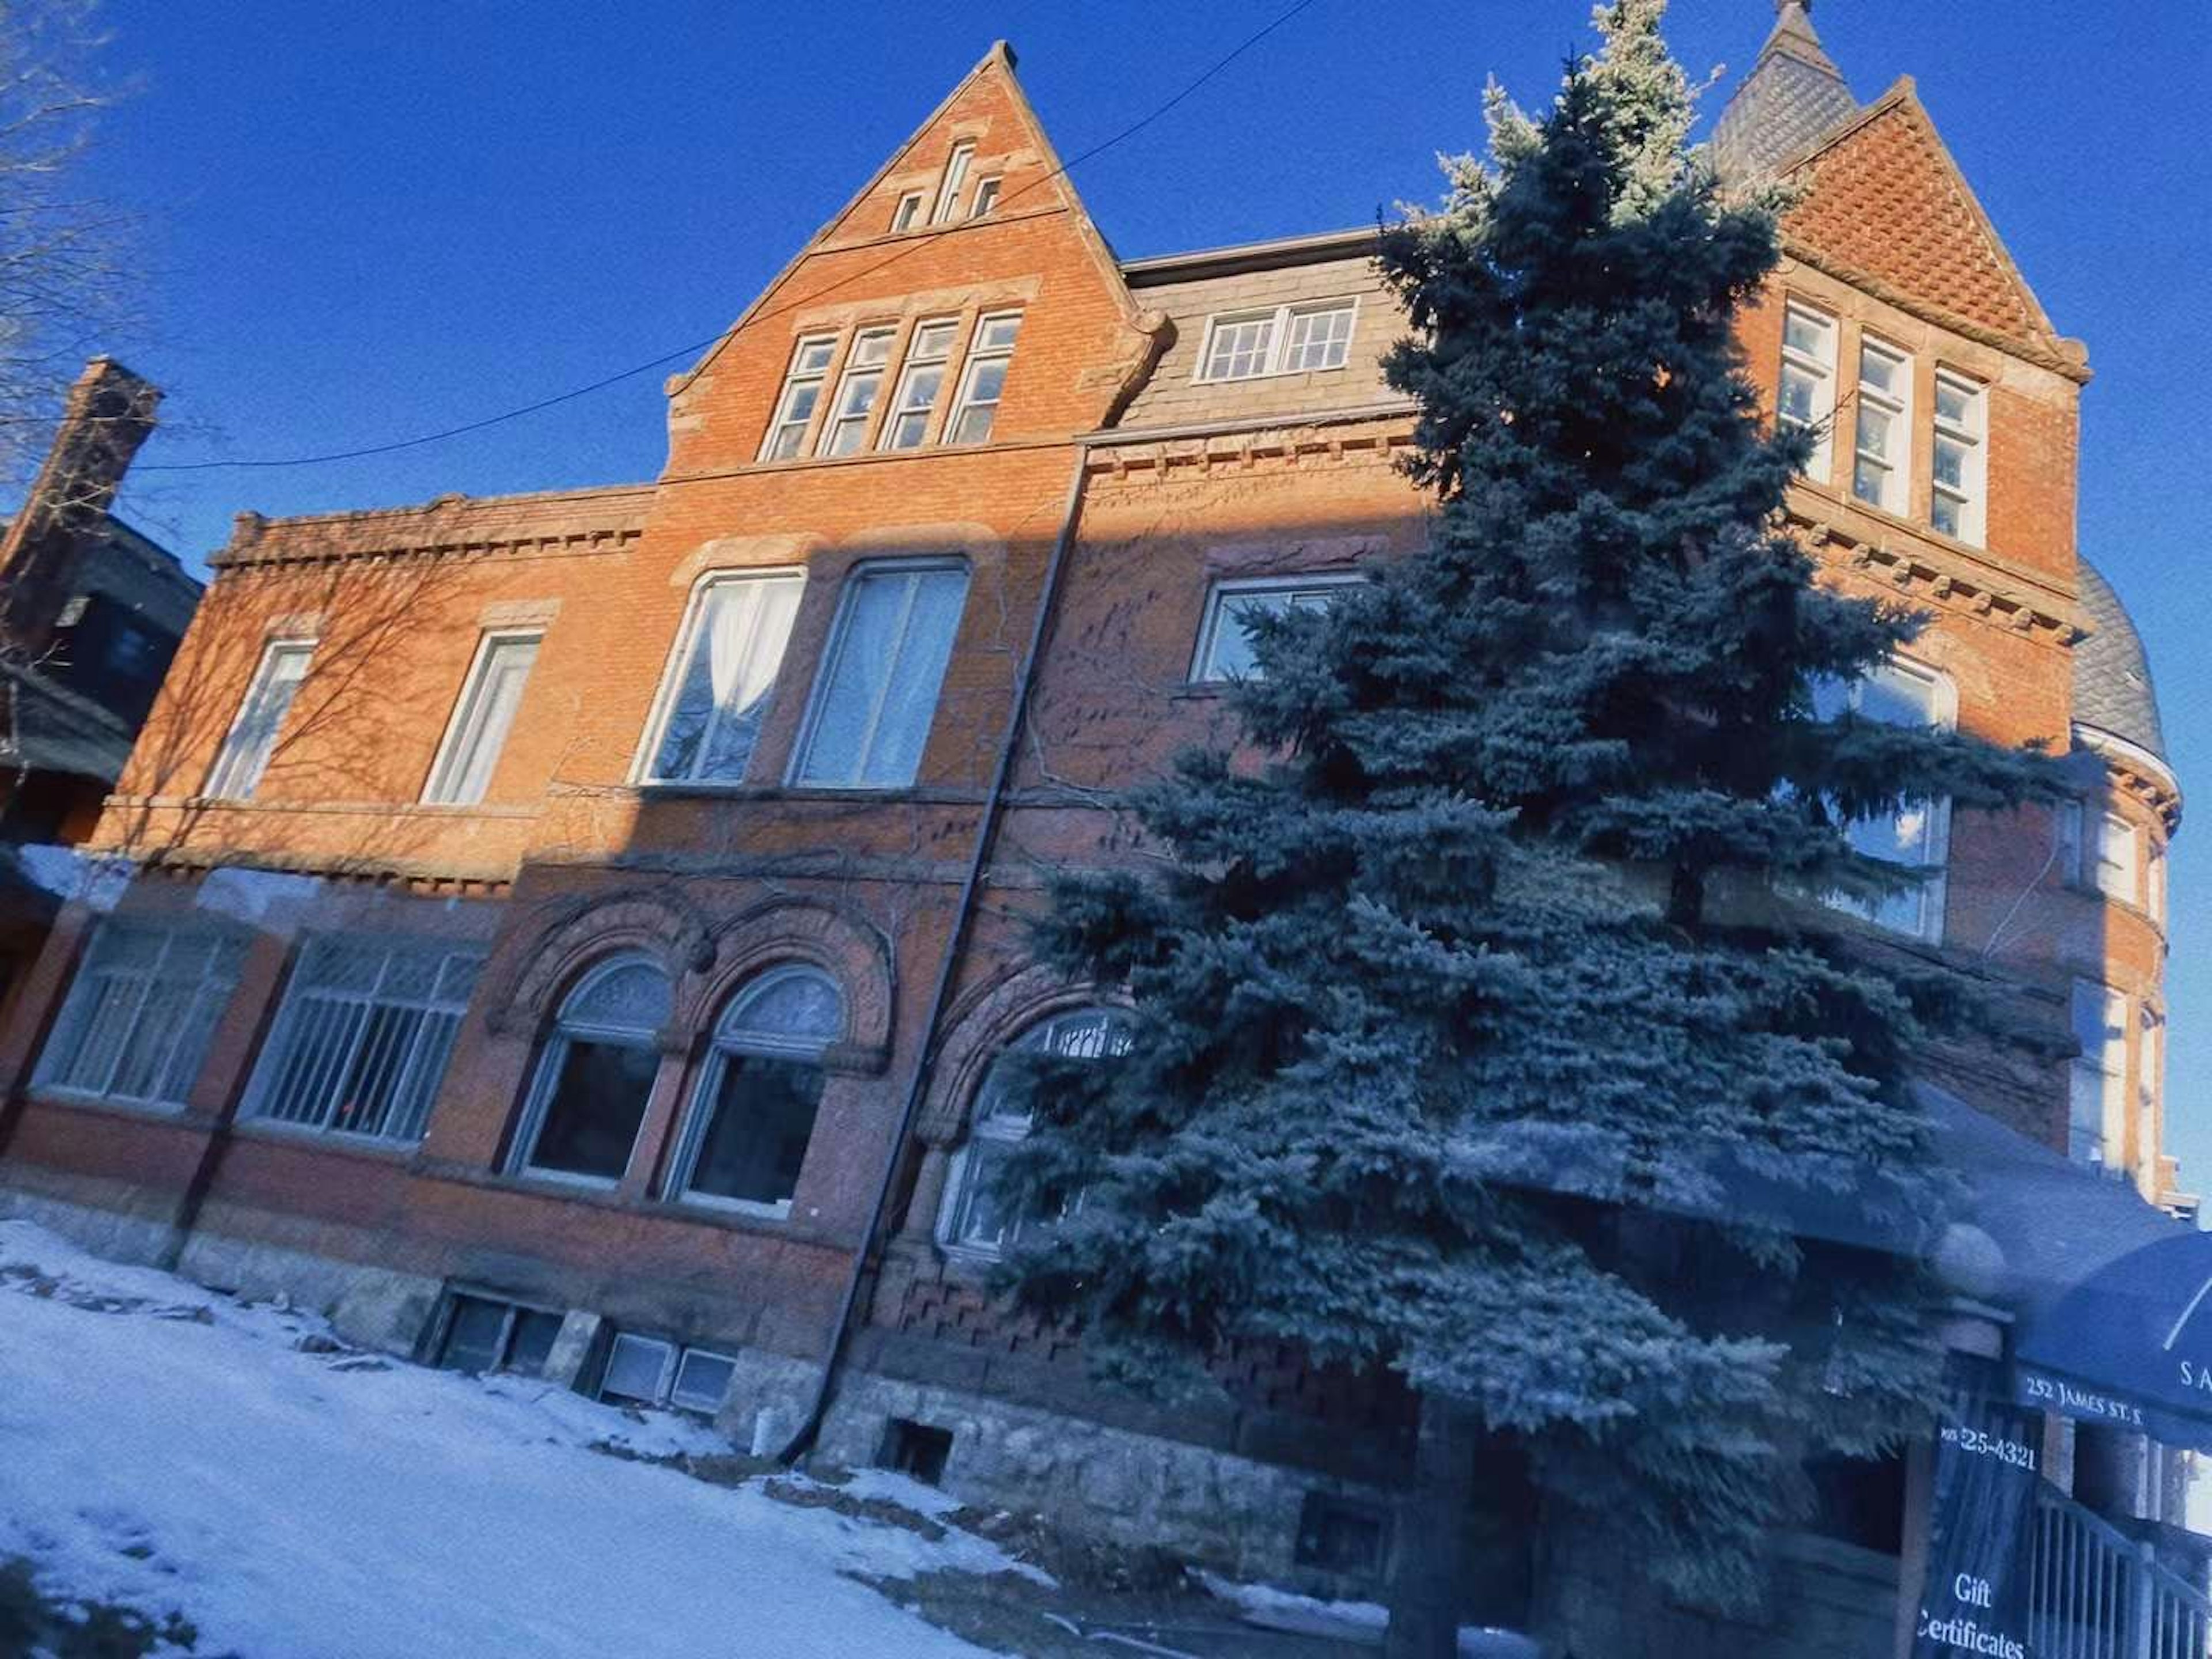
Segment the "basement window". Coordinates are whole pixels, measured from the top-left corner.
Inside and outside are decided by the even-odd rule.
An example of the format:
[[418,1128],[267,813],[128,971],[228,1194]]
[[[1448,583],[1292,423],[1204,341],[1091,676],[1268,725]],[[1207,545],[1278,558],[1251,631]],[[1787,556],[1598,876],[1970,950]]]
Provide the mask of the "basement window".
[[1294,1556],[1296,1565],[1353,1577],[1371,1577],[1382,1573],[1389,1534],[1389,1516],[1380,1506],[1319,1492],[1310,1492],[1304,1501]]
[[878,1459],[879,1466],[932,1486],[939,1485],[952,1448],[954,1436],[951,1430],[895,1417],[886,1423],[883,1445]]
[[440,1368],[476,1374],[507,1371],[532,1376],[541,1376],[563,1322],[561,1313],[458,1292],[452,1297],[437,1363]]
[[731,1356],[626,1331],[614,1336],[603,1371],[599,1392],[600,1400],[652,1407],[666,1407],[711,1415],[720,1409],[727,1396],[737,1362]]

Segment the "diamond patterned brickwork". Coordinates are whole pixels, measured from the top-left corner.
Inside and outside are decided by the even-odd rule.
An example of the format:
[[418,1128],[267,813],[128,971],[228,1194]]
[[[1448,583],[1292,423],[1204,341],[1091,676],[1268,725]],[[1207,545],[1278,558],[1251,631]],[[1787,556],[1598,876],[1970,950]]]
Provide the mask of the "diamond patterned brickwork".
[[2008,339],[2047,346],[2051,337],[2037,306],[1990,234],[1923,117],[1906,101],[1895,102],[1810,162],[1796,175],[1812,188],[1784,222],[1789,239],[1846,267]]

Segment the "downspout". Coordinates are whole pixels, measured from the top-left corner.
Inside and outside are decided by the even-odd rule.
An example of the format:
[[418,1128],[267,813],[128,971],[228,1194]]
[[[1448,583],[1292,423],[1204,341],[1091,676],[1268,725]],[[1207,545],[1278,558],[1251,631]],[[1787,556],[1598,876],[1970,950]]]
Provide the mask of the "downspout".
[[999,823],[1066,561],[1079,520],[1089,445],[1079,441],[1062,519],[1048,563],[1030,637],[1016,683],[1005,731],[946,943],[921,1028],[921,1042],[866,1224],[856,1246],[809,1407],[797,1431],[778,1455],[780,1462],[793,1463],[814,1444],[826,1416],[859,1304],[861,1290],[896,1183],[898,1173],[931,1073],[938,1034],[976,910],[978,896]]

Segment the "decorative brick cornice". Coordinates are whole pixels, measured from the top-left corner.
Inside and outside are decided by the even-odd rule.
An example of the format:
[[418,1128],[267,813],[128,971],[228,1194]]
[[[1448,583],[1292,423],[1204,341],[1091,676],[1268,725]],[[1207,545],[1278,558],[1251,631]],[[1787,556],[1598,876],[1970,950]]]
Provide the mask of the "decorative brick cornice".
[[1085,471],[1093,477],[1161,481],[1263,471],[1284,471],[1387,465],[1413,444],[1411,424],[1379,425],[1369,416],[1364,427],[1344,427],[1300,423],[1120,442],[1092,451]]
[[2135,744],[2100,728],[2076,722],[2070,728],[2075,745],[2095,753],[2105,764],[2112,787],[2137,801],[2164,824],[2169,836],[2179,830],[2183,801],[2178,781],[2160,758]]
[[404,540],[365,545],[290,544],[265,547],[234,545],[210,556],[210,566],[218,570],[234,568],[408,560],[429,557],[552,556],[603,554],[618,551],[638,541],[642,532],[637,526],[428,540]]
[[1822,560],[1874,580],[1885,581],[1917,600],[1974,617],[2065,647],[2086,636],[2069,615],[2061,613],[2046,597],[1991,582],[1983,573],[1955,568],[1922,550],[1862,537],[1849,527],[1820,520],[1794,505],[1787,510],[1787,519]]

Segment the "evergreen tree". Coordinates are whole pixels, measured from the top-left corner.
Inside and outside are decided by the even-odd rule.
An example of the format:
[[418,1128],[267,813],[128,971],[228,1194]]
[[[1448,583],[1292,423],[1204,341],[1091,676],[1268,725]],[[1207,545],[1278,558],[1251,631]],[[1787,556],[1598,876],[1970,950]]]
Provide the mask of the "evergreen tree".
[[[1461,1458],[1454,1419],[1520,1443],[1552,1516],[1585,1509],[1630,1530],[1639,1571],[1709,1605],[1749,1600],[1760,1535],[1785,1516],[1806,1452],[1872,1455],[1923,1414],[1937,1388],[1929,1289],[1911,1243],[1941,1200],[1905,1070],[1913,1046],[1973,1017],[1959,979],[1859,937],[1820,896],[1880,896],[1921,877],[1855,853],[1848,828],[1939,799],[1985,811],[2054,791],[2051,762],[1949,732],[1831,714],[1830,695],[1912,641],[1924,617],[1825,588],[1779,511],[1808,435],[1763,428],[1732,325],[1779,257],[1775,200],[1727,201],[1686,144],[1692,96],[1657,33],[1665,0],[1618,0],[1596,10],[1602,49],[1571,66],[1552,110],[1532,121],[1491,94],[1491,162],[1451,162],[1447,205],[1389,229],[1381,261],[1413,324],[1386,372],[1419,406],[1414,476],[1436,498],[1431,544],[1316,611],[1255,624],[1259,672],[1232,694],[1259,763],[1194,752],[1131,803],[1167,870],[1060,881],[1041,945],[1070,976],[1127,991],[1131,1041],[1111,1065],[1025,1056],[1018,1072],[1037,1121],[1008,1176],[1018,1202],[1084,1197],[1014,1256],[1007,1275],[1030,1304],[1073,1318],[1108,1369],[1158,1389],[1245,1340],[1291,1340],[1319,1361],[1395,1368],[1424,1400],[1423,1443]],[[1440,1653],[1449,1613],[1419,1608],[1416,1561],[1393,1593],[1395,1650]],[[1450,1515],[1400,1526],[1431,1584],[1449,1584]]]

